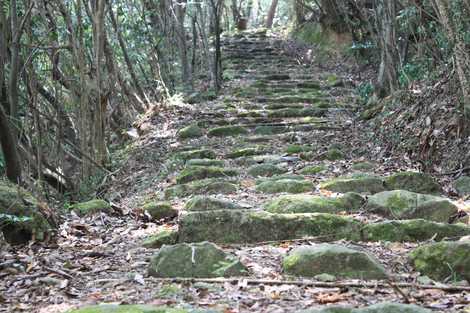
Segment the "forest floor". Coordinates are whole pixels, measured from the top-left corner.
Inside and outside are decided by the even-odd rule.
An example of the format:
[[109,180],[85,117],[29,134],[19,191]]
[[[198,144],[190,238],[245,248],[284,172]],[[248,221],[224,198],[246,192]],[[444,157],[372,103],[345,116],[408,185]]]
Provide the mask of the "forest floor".
[[[230,215],[211,220],[211,212],[207,212],[208,230],[185,217],[185,205],[193,195],[202,194],[229,201],[250,212],[263,211],[272,200],[290,192],[331,198],[342,192],[353,191],[366,194],[384,188],[382,182],[395,172],[416,170],[416,165],[406,158],[370,159],[371,155],[381,147],[369,140],[371,130],[358,123],[352,109],[354,98],[347,76],[336,69],[303,65],[285,51],[283,39],[261,33],[250,33],[242,36],[224,39],[226,85],[220,98],[195,104],[177,104],[150,113],[138,126],[140,137],[126,150],[115,156],[122,161],[122,168],[109,177],[106,198],[113,204],[114,214],[101,213],[85,217],[70,214],[59,228],[57,243],[30,245],[21,249],[8,249],[2,252],[4,261],[0,266],[0,312],[64,312],[70,309],[100,303],[132,304],[137,303],[210,309],[220,312],[290,312],[335,304],[362,307],[385,301],[415,304],[439,312],[460,312],[470,305],[469,283],[459,281],[456,289],[447,290],[451,281],[438,283],[418,273],[409,262],[409,252],[421,245],[447,236],[434,229],[431,236],[416,238],[409,234],[393,241],[395,234],[377,233],[361,240],[321,233],[299,233],[297,228],[284,230],[279,223],[280,233],[270,228],[257,230],[247,215],[227,227],[223,222],[235,217]],[[148,275],[150,259],[160,249],[142,245],[145,239],[162,229],[176,230],[184,224],[188,233],[179,234],[179,241],[214,241],[226,252],[237,257],[248,270],[248,276],[228,279],[203,280],[161,279]],[[313,246],[324,241],[370,253],[388,271],[388,280],[341,279],[287,275],[283,269],[283,258],[297,247]],[[391,217],[369,212],[362,205],[355,211],[342,207],[333,217],[365,224],[384,225]],[[152,220],[143,210],[143,203],[166,200],[180,212],[177,217]],[[349,174],[346,190],[329,180]],[[467,210],[465,201],[454,198],[453,202],[460,210],[458,218]],[[213,163],[219,170],[198,172],[204,163]],[[313,216],[299,214],[298,229]],[[442,184],[439,192],[445,196],[450,186]],[[396,236],[407,231],[397,222]],[[184,167],[192,160],[199,170]],[[422,226],[434,228],[434,224]]]

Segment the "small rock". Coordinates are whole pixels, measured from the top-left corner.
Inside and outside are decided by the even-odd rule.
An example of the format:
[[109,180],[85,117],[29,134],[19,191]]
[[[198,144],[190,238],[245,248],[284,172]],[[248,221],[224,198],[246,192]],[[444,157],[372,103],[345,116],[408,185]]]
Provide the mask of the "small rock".
[[283,269],[287,274],[308,277],[312,277],[324,273],[336,276],[340,278],[359,279],[383,279],[387,278],[386,270],[375,258],[364,252],[339,245],[333,244],[318,244],[313,246],[305,246],[293,249],[283,260]]
[[112,209],[111,210],[111,205],[107,202],[101,199],[95,199],[90,201],[74,204],[71,208],[72,210],[79,215],[82,216],[90,214],[94,214],[100,212],[110,213]]
[[324,273],[323,274],[315,275],[314,278],[315,280],[323,282],[333,282],[337,280],[336,276]]
[[227,254],[221,249],[212,243],[206,242],[189,244],[183,243],[170,246],[164,245],[152,259],[149,268],[149,275],[156,277],[181,277],[204,278],[242,276],[247,275],[247,269],[234,257]]
[[203,136],[203,132],[201,128],[198,126],[194,124],[193,124],[181,129],[178,133],[178,137],[181,139],[198,138],[202,136]]
[[149,236],[150,237],[146,238],[142,244],[144,248],[159,248],[164,245],[168,245],[175,244],[177,240],[178,232],[175,230],[161,229],[157,234]]
[[154,220],[159,220],[167,218],[172,218],[177,216],[178,214],[178,210],[174,209],[170,203],[166,202],[150,202],[143,205],[142,209],[149,214],[153,221]]

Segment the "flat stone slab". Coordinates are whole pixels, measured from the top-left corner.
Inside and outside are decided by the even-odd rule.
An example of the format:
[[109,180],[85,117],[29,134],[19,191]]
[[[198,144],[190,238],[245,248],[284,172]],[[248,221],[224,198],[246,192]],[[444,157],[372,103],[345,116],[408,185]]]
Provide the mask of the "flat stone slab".
[[465,280],[470,281],[470,241],[463,241],[455,242],[446,241],[442,242],[423,245],[417,248],[410,253],[410,259],[416,270],[425,275],[437,280],[443,281],[449,279],[452,281],[459,280]]
[[325,308],[313,309],[298,311],[298,313],[430,313],[433,311],[414,305],[386,302],[363,308],[350,308],[342,306],[332,306]]
[[190,244],[184,243],[173,245],[164,245],[152,258],[150,263],[148,272],[150,276],[159,277],[177,277],[206,278],[240,276],[245,276],[248,272],[244,265],[236,258],[226,253],[214,244],[207,242],[195,243]]
[[168,245],[175,244],[177,240],[178,232],[175,230],[171,229],[160,229],[156,234],[148,236],[144,241],[143,240],[142,246],[146,248],[159,248],[164,245]]
[[362,175],[346,176],[340,177],[324,182],[320,184],[320,188],[334,192],[344,193],[348,192],[365,193],[373,194],[385,191],[383,180],[380,177],[369,175],[360,174]]
[[470,195],[470,176],[463,176],[459,178],[453,183],[454,187],[457,191],[460,196],[463,196]]
[[191,159],[186,162],[186,166],[205,166],[209,167],[213,166],[218,167],[224,167],[225,163],[223,160],[205,159]]
[[431,195],[420,194],[404,190],[394,190],[392,191],[386,191],[378,193],[369,197],[366,206],[366,210],[393,219],[418,219],[420,218],[433,221],[447,223],[450,218],[458,213],[458,207],[448,200],[448,199]]
[[281,180],[271,181],[266,181],[261,183],[256,186],[256,190],[259,192],[272,194],[277,193],[294,193],[292,194],[308,192],[314,190],[314,186],[312,182],[304,180],[282,179]]
[[317,236],[323,236],[334,241],[345,238],[359,240],[361,223],[351,218],[332,214],[319,213],[303,214],[273,214],[261,211],[239,210],[222,210],[220,211],[183,213],[179,221],[179,242],[198,242],[210,240],[219,243],[250,243],[294,239]]
[[224,137],[237,136],[244,135],[248,134],[248,130],[245,128],[241,126],[223,126],[221,127],[213,128],[208,131],[207,135],[210,137]]
[[276,175],[282,174],[287,172],[287,169],[283,168],[280,167],[273,164],[257,164],[248,168],[248,173],[250,176],[257,177],[270,177]]
[[439,223],[422,219],[416,219],[412,220],[394,220],[375,223],[365,225],[361,231],[362,241],[380,241],[403,242],[417,242],[429,240],[429,239],[440,240],[447,238],[457,239],[461,237],[470,235],[470,227],[463,224],[453,224]]
[[165,190],[164,195],[166,199],[178,198],[187,197],[192,195],[211,194],[228,194],[237,193],[238,187],[233,181],[229,181],[220,179],[206,179],[190,182],[191,183],[177,185],[170,187]]
[[307,195],[289,195],[281,196],[273,200],[268,202],[265,206],[266,211],[273,213],[337,213],[345,211],[350,212],[357,211],[363,207],[365,200],[360,194],[352,193],[348,193],[343,196],[335,198]]
[[384,181],[387,190],[406,190],[418,193],[439,193],[442,189],[438,183],[434,180],[432,176],[424,173],[414,172],[400,172],[385,178]]
[[214,159],[216,158],[216,154],[213,150],[207,149],[197,149],[195,150],[181,151],[175,154],[175,158],[180,159],[187,161],[193,159]]
[[185,206],[185,210],[190,211],[205,211],[228,210],[241,210],[245,208],[233,202],[214,198],[206,196],[196,196],[187,202]]
[[384,279],[388,277],[385,269],[377,259],[365,252],[335,244],[318,244],[311,246],[304,246],[296,248],[289,253],[283,260],[283,269],[286,274],[298,276],[311,277],[322,274],[329,274],[344,279]]
[[193,181],[206,179],[209,178],[233,177],[239,175],[238,171],[234,169],[229,169],[218,167],[213,166],[209,167],[203,166],[192,166],[186,168],[182,171],[180,173],[176,178],[176,183],[181,184],[188,183]]

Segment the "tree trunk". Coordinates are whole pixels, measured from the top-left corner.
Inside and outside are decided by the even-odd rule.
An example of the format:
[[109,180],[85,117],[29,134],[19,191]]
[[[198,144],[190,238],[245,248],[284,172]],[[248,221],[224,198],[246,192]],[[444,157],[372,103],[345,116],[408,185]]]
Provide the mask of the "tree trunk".
[[272,0],[270,8],[268,12],[267,18],[266,21],[266,27],[269,28],[267,29],[272,28],[274,19],[276,12],[278,4],[278,0]]
[[399,57],[397,48],[396,25],[396,1],[392,0],[383,0],[378,3],[376,12],[379,25],[378,24],[379,33],[379,37],[378,39],[381,52],[381,60],[377,83],[377,88],[381,96],[385,96],[395,91],[398,87],[398,75],[397,71],[398,69]]
[[[21,183],[21,173],[22,175],[21,162],[18,153],[16,137],[12,131],[11,124],[5,111],[2,105],[0,105],[0,142],[4,157],[6,166],[6,174],[9,180],[15,183]],[[3,96],[0,92],[0,98]]]

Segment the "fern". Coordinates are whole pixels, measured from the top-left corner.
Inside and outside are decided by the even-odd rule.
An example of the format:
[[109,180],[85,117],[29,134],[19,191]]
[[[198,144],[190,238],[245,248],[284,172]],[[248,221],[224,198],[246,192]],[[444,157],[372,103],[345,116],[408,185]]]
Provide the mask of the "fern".
[[5,226],[11,224],[20,223],[24,223],[32,220],[32,218],[30,217],[22,216],[18,216],[7,214],[0,213],[0,229]]

